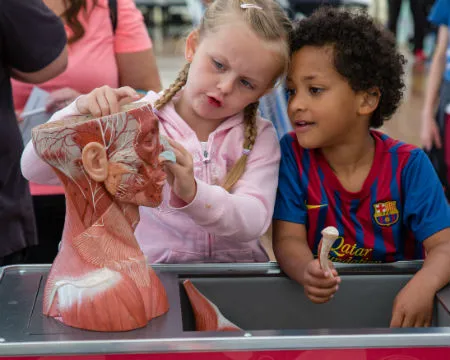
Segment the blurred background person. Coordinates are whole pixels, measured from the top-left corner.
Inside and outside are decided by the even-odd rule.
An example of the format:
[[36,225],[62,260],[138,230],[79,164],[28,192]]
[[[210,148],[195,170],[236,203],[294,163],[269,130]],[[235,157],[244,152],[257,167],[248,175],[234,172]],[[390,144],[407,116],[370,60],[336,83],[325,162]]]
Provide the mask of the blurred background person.
[[[150,90],[161,91],[161,82],[152,47],[152,43],[144,23],[142,13],[137,9],[133,0],[44,0],[48,7],[63,21],[68,40],[68,68],[62,74],[49,81],[38,83],[38,87],[50,93],[47,108],[48,117],[55,111],[65,106],[81,94],[87,93],[97,87],[108,85],[114,88],[127,85],[144,92]],[[30,183],[30,187],[32,195],[38,233],[39,245],[31,250],[29,259],[30,263],[50,263],[55,258],[62,233],[65,215],[65,199],[62,186],[50,186]],[[34,86],[18,81],[12,81],[15,110],[21,112]]]
[[[425,31],[427,30],[426,9],[426,0],[408,0],[412,15],[414,27],[413,44],[413,49],[414,59],[416,63],[422,63],[427,59],[424,51],[424,43]],[[388,0],[388,29],[395,35],[397,35],[398,21],[403,0]]]
[[432,9],[429,17],[430,21],[438,27],[438,33],[435,50],[432,59],[431,66],[429,72],[422,114],[421,141],[423,147],[428,153],[447,192],[447,197],[449,197],[448,190],[448,183],[450,179],[448,171],[450,163],[450,153],[447,149],[449,145],[450,128],[447,125],[447,112],[446,110],[450,103],[450,56],[449,35],[450,13],[450,0],[437,0]]
[[23,144],[14,111],[10,79],[12,77],[26,83],[38,83],[47,81],[63,72],[67,65],[66,35],[61,20],[50,11],[41,0],[1,0],[0,5],[0,114],[1,118],[0,149],[0,266],[25,262],[28,248],[37,243],[32,204],[27,181],[23,178],[20,168],[20,158],[23,148]]

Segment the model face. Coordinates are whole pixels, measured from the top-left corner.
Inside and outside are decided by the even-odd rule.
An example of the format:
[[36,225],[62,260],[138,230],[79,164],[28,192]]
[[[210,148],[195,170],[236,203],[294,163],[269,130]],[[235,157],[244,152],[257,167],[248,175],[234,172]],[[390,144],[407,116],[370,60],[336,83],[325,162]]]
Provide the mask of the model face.
[[159,156],[164,149],[159,140],[159,135],[158,122],[155,116],[151,117],[146,115],[145,111],[137,109],[131,114],[139,120],[140,126],[135,130],[134,137],[133,146],[127,157],[123,157],[124,170],[128,169],[121,174],[120,179],[115,196],[118,200],[142,206],[154,207],[159,205],[162,200],[162,191],[166,176],[163,170],[163,167],[159,160]]

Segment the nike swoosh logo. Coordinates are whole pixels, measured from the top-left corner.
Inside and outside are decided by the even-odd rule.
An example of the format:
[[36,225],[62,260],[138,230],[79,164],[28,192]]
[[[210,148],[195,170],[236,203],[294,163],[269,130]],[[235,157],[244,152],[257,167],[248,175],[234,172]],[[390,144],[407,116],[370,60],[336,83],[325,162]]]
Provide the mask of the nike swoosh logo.
[[328,205],[329,204],[314,205],[310,205],[306,204],[306,208],[309,210],[312,209],[316,209],[324,207],[327,207]]

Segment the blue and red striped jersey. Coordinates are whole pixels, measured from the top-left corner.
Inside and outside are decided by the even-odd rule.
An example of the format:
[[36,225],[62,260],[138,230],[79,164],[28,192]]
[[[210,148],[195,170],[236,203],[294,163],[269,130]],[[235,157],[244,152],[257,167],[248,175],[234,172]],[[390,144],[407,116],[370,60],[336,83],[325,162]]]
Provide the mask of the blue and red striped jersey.
[[417,259],[423,259],[424,251],[422,242],[435,233],[450,226],[450,209],[434,168],[425,153],[420,149],[393,139],[378,131],[371,131],[375,144],[375,154],[372,167],[360,191],[355,193],[347,191],[341,184],[319,149],[304,149],[298,144],[295,133],[286,134],[281,141],[281,158],[278,189],[274,215],[274,219],[306,225],[309,246],[316,257],[322,229],[328,226],[334,226],[338,229],[340,236],[334,244],[329,256],[331,261],[353,263],[386,262]]

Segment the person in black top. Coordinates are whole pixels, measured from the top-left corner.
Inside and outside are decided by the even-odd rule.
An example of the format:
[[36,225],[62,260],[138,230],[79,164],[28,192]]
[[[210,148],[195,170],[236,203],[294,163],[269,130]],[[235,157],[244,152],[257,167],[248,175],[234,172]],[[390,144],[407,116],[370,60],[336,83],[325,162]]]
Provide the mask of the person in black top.
[[67,63],[66,35],[62,21],[40,0],[0,0],[0,7],[0,266],[24,262],[27,248],[37,243],[32,203],[27,181],[23,178],[20,168],[20,159],[23,148],[23,143],[15,115],[12,98],[10,77],[29,83],[40,83],[48,80],[58,75],[65,70]]

